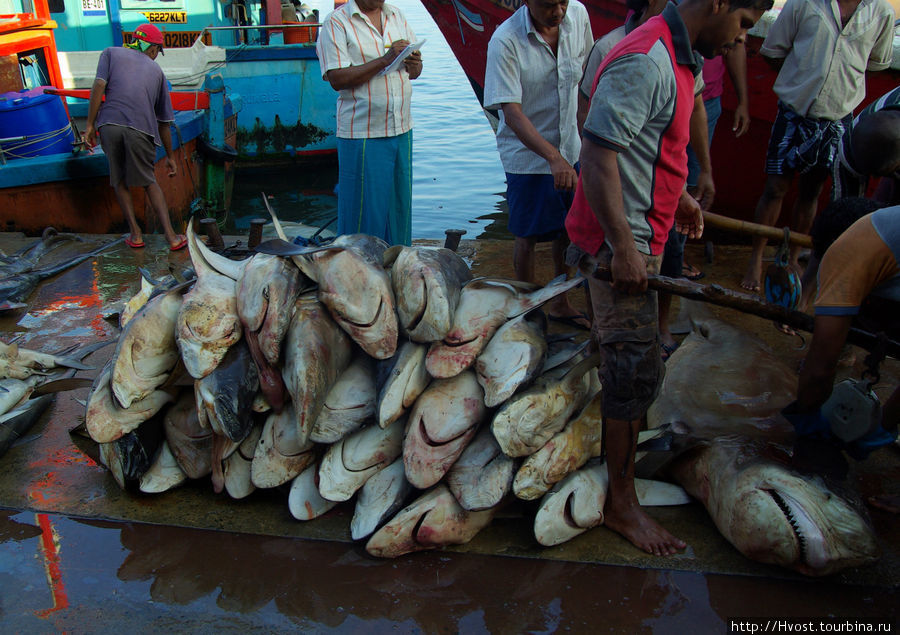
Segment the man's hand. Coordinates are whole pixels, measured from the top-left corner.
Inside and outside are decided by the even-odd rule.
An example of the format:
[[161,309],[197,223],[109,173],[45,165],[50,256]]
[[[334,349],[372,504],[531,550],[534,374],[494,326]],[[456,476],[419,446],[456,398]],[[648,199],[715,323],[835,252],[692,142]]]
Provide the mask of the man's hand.
[[166,162],[167,173],[170,178],[175,177],[177,173],[176,163],[172,158],[167,156],[165,160]]
[[421,51],[413,51],[404,61],[405,67],[411,79],[415,79],[421,74],[422,68],[422,62]]
[[618,291],[629,294],[638,294],[646,291],[648,282],[646,266],[643,256],[632,246],[613,253],[610,267],[613,288]]
[[705,211],[710,209],[715,196],[715,186],[711,172],[701,170],[697,177],[697,185],[692,190],[691,194],[695,200],[699,203],[701,209]]
[[94,126],[89,124],[86,128],[83,134],[83,139],[86,145],[90,148],[95,148],[97,141],[97,131]]
[[574,191],[577,184],[577,174],[572,165],[569,164],[561,155],[557,154],[557,156],[549,162],[550,167],[554,180],[554,185],[555,189],[565,191]]
[[685,191],[683,191],[679,200],[678,207],[675,214],[675,225],[678,232],[687,236],[692,239],[697,239],[702,236],[703,228],[703,217],[702,210],[699,203],[689,194]]
[[749,110],[747,104],[745,103],[737,106],[735,110],[734,124],[732,129],[735,134],[735,137],[740,137],[748,131],[750,124]]
[[392,43],[383,57],[386,66],[390,64],[410,43],[406,40],[401,39],[393,42]]

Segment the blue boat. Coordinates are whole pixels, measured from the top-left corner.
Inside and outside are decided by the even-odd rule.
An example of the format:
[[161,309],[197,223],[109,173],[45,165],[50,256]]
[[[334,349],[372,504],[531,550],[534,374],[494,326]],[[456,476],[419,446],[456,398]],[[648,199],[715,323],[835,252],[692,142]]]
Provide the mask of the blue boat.
[[[166,42],[165,55],[157,58],[174,90],[198,90],[205,76],[213,70],[222,73],[227,93],[240,94],[243,104],[235,129],[238,162],[336,161],[335,93],[321,77],[315,50],[318,14],[277,0],[85,0],[77,1],[50,0],[50,16],[59,24],[56,33],[64,88],[90,90],[100,50],[127,42],[136,26],[149,21],[162,29]],[[69,101],[76,117],[86,115],[87,104]]]
[[[80,138],[77,110],[86,106],[89,91],[66,91],[54,37],[55,21],[50,18],[47,0],[29,0],[33,7],[21,7],[20,13],[0,15],[0,205],[3,231],[16,231],[36,235],[50,225],[61,231],[92,233],[114,233],[128,229],[109,182],[108,163],[100,148],[86,148]],[[162,148],[157,149],[157,179],[164,192],[174,227],[180,227],[189,215],[198,211],[214,216],[229,207],[235,154],[237,115],[240,109],[240,97],[234,90],[227,94],[221,69],[214,69],[199,76],[196,90],[171,92],[176,112],[172,137],[178,175],[168,178]],[[143,196],[135,200],[135,217],[152,232],[156,215],[146,213],[148,206]],[[71,92],[73,96],[68,107],[62,95]]]

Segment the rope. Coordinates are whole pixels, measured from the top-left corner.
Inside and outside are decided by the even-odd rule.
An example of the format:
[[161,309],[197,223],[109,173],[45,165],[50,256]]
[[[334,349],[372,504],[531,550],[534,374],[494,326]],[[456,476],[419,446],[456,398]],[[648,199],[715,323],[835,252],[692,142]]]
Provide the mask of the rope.
[[[18,143],[14,143],[5,147],[0,150],[4,154],[12,158],[30,158],[26,155],[21,155],[16,152],[25,149],[37,152],[48,148],[55,144],[58,140],[71,130],[71,126],[68,122],[64,127],[38,135],[30,137],[26,137],[26,140]],[[34,150],[30,146],[47,142],[46,144]]]

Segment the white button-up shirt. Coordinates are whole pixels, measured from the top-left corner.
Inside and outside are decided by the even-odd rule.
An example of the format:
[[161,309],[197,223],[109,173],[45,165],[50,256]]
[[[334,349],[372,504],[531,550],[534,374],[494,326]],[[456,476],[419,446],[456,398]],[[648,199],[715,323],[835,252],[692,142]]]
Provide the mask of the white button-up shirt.
[[800,115],[834,121],[852,112],[861,102],[865,95],[865,70],[876,71],[888,68],[892,60],[894,10],[885,0],[862,0],[847,24],[842,29],[839,8],[836,0],[788,0],[769,32],[760,50],[767,57],[785,59],[773,88],[778,97]]
[[[415,36],[404,16],[398,8],[386,3],[382,7],[383,35],[360,10],[355,0],[349,0],[326,17],[320,30],[316,48],[323,77],[331,70],[361,65],[383,56],[392,42],[403,39],[415,43]],[[398,70],[382,75],[377,75],[364,85],[339,91],[337,106],[337,137],[353,139],[388,137],[407,133],[412,127],[410,104],[412,92],[410,77],[402,64]]]
[[[501,108],[503,103],[519,103],[526,116],[545,140],[557,147],[565,160],[572,164],[578,160],[581,144],[576,122],[577,88],[585,60],[594,42],[586,8],[576,0],[570,0],[565,16],[559,27],[559,35],[556,55],[535,29],[526,5],[522,6],[496,29],[488,45],[484,98],[485,109]],[[504,171],[516,174],[550,174],[550,167],[546,160],[526,147],[511,128],[507,126],[502,111],[496,139]]]

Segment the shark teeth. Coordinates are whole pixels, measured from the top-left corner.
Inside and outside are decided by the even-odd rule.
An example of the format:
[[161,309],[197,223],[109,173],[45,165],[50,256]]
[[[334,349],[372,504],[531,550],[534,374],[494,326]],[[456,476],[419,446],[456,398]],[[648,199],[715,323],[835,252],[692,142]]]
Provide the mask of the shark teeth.
[[798,522],[795,517],[789,505],[779,493],[773,489],[766,489],[765,492],[769,494],[781,510],[791,527],[798,542],[800,560],[805,563],[807,559],[806,539],[802,533]]

